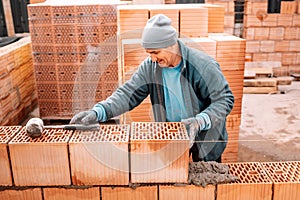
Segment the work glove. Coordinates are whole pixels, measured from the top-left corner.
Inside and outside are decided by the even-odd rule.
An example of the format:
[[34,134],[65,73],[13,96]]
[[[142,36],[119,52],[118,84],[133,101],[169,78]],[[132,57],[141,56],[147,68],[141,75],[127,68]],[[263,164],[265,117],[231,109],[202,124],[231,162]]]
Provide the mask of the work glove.
[[203,123],[202,119],[200,118],[195,117],[191,117],[191,118],[181,120],[181,122],[185,124],[187,131],[187,132],[189,136],[190,144],[190,149],[193,145],[195,140],[196,135],[201,131],[201,127]]
[[73,117],[70,122],[70,124],[83,124],[85,125],[94,124],[98,123],[97,119],[97,115],[95,111],[91,110],[87,110],[89,111],[84,111],[80,112],[74,116]]

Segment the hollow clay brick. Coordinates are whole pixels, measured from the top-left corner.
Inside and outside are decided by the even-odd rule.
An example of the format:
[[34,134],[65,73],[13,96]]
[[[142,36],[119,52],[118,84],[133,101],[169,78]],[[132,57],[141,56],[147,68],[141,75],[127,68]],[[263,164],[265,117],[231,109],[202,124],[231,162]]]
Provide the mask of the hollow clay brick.
[[183,186],[169,186],[159,185],[159,199],[162,200],[211,200],[215,200],[215,186],[211,185],[209,185],[204,188],[200,186],[189,185]]
[[273,198],[273,200],[280,200],[282,199],[287,200],[291,200],[300,199],[300,162],[298,161],[287,161],[285,162],[265,162],[261,163],[269,177],[270,177],[274,185]]
[[226,184],[221,184],[217,185],[217,200],[239,200],[243,199],[252,200],[272,200],[272,182],[264,170],[260,163],[256,162],[248,162],[246,163],[230,163],[226,164],[230,167],[230,173],[236,176],[240,179],[234,183]]
[[25,126],[8,144],[10,153],[12,169],[14,180],[16,186],[22,186],[67,185],[71,184],[70,175],[67,143],[73,132],[61,129],[44,129],[41,137],[33,139],[26,135]]
[[130,161],[131,165],[131,181],[134,183],[170,183],[177,182],[186,183],[188,178],[189,148],[189,139],[184,124],[177,122],[133,122],[131,125]]
[[101,190],[102,200],[135,200],[139,199],[146,200],[156,200],[158,199],[157,192],[157,186],[143,186],[132,189],[134,188],[126,187],[113,187],[115,188],[107,187],[101,187]]
[[43,191],[44,196],[44,200],[71,200],[69,199],[76,200],[86,199],[91,200],[99,200],[100,198],[100,189],[99,187],[81,188],[75,188],[69,187],[71,188],[44,188]]
[[1,190],[0,193],[0,200],[42,200],[42,193],[41,188],[30,188],[26,189],[18,189],[14,190],[14,189]]
[[206,37],[208,33],[208,9],[203,7],[188,6],[188,4],[183,7],[181,6],[180,11],[179,9],[180,15],[180,22],[179,20],[180,26],[179,24],[180,30],[180,37]]
[[128,151],[129,133],[130,125],[101,125],[100,130],[98,131],[75,131],[69,143],[70,154],[70,158],[72,181],[73,185],[128,185],[129,181],[129,156]]
[[11,139],[21,128],[21,126],[0,126],[0,169],[1,167],[0,174],[0,186],[10,186],[12,185],[12,181],[10,165],[8,151],[7,145],[8,143]]
[[147,7],[140,5],[139,6],[133,5],[126,5],[122,6],[118,6],[117,13],[118,33],[119,33],[121,38],[141,38],[142,31],[149,17],[149,11]]
[[[218,34],[209,34],[208,38],[212,39],[212,40],[216,41],[216,59],[220,64],[221,69],[224,70],[243,70],[244,68],[245,55],[246,45],[246,40],[232,35],[220,34],[222,33]],[[236,57],[232,58],[232,57],[232,53],[234,53]]]

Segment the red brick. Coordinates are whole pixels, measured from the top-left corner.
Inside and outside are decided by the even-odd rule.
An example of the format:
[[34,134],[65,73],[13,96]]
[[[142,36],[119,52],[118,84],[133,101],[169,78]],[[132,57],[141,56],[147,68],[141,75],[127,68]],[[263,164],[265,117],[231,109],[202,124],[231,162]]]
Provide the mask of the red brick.
[[290,41],[286,40],[282,40],[284,41],[275,41],[275,52],[287,52],[289,51]]
[[262,28],[255,28],[254,37],[255,40],[267,40],[269,38],[269,34],[270,28],[260,27]]
[[266,61],[267,59],[268,53],[253,53],[253,61]]
[[247,15],[253,14],[252,11],[252,2],[246,1],[245,0],[244,7],[244,14]]
[[99,131],[75,131],[75,132],[69,142],[72,183],[75,185],[128,185],[129,181],[129,157],[128,146],[130,125],[101,125]]
[[0,126],[0,164],[1,168],[0,173],[0,186],[11,186],[12,184],[11,170],[10,168],[9,157],[7,149],[7,145],[8,143],[11,139],[21,128],[21,126]]
[[210,200],[214,200],[215,198],[215,186],[209,185],[204,188],[200,186],[189,185],[183,186],[167,186],[159,185],[159,199],[162,200],[177,200],[175,199],[182,200],[201,199]]
[[68,199],[77,200],[85,199],[92,200],[99,200],[100,198],[100,188],[98,187],[92,187],[88,188],[43,188],[44,200],[70,200]]
[[300,172],[299,170],[300,166],[300,162],[298,161],[286,161],[284,162],[265,162],[261,163],[264,168],[271,179],[274,185],[273,198],[273,200],[279,200],[283,199],[288,200],[300,199]]
[[245,27],[261,27],[262,25],[262,21],[258,19],[256,15],[246,15],[245,18],[245,23],[244,21]]
[[187,182],[188,178],[189,148],[189,140],[184,126],[182,123],[170,122],[133,122],[131,125],[131,144],[130,148],[131,164],[131,181],[134,183],[175,183],[177,182],[182,183]]
[[289,51],[292,52],[300,52],[300,41],[298,40],[291,40],[290,43]]
[[284,39],[288,40],[292,40],[299,39],[300,28],[298,27],[286,27],[285,30],[284,35]]
[[245,29],[244,33],[245,31],[244,36],[247,40],[254,40],[255,32],[255,28],[250,28],[252,27],[248,28],[245,28]]
[[267,61],[276,61],[281,62],[282,58],[282,53],[269,53],[267,57]]
[[[278,17],[277,26],[282,26],[287,27],[292,26],[296,26],[297,22],[300,26],[300,17],[298,20],[297,17],[293,17],[293,15],[285,14],[280,14]],[[295,14],[294,16],[296,16]]]
[[33,139],[27,136],[25,127],[8,143],[9,147],[12,169],[14,180],[16,186],[28,186],[59,185],[68,185],[71,183],[70,178],[68,151],[67,143],[72,134],[72,131],[68,131],[61,129],[44,129],[41,137]]
[[229,163],[228,165],[230,169],[230,173],[233,175],[238,176],[239,180],[234,183],[226,184],[217,184],[217,200],[224,200],[231,199],[229,200],[249,199],[249,198],[257,200],[272,200],[272,180],[268,177],[260,163],[254,162],[250,162],[248,163]]
[[157,186],[142,186],[134,189],[127,187],[113,187],[115,188],[107,187],[101,187],[101,192],[102,200],[126,200],[130,199],[135,200],[141,199],[146,200],[157,200],[158,198],[157,193]]
[[284,36],[285,29],[283,27],[279,27],[275,28],[270,27],[269,39],[272,40],[282,40]]
[[281,4],[280,9],[280,13],[283,14],[295,14],[297,10],[297,2],[282,1]]
[[300,64],[300,53],[297,53],[297,54],[296,58],[297,56],[296,63],[296,64]]
[[185,7],[180,8],[180,26],[179,24],[180,30],[180,37],[206,37],[208,33],[209,29],[209,11],[207,8],[197,7],[187,6],[183,6]]
[[260,52],[274,52],[274,47],[275,43],[274,41],[270,41],[264,40],[260,42]]
[[252,2],[252,12],[251,10],[252,14],[253,14],[255,15],[260,12],[264,12],[267,13],[268,6],[267,2],[254,2],[256,1]]
[[259,46],[260,48],[260,42],[258,41],[247,41],[246,44],[246,52],[249,53],[256,53],[260,51]]
[[142,33],[142,30],[147,22],[149,13],[149,10],[145,7],[141,7],[138,9],[133,5],[129,6],[118,6],[117,12],[118,20],[118,31],[122,38],[140,38]]
[[42,200],[42,192],[40,188],[32,188],[28,189],[23,189],[15,190],[11,189],[3,190],[0,191],[0,200]]
[[292,65],[297,63],[297,54],[295,53],[282,53],[282,65]]

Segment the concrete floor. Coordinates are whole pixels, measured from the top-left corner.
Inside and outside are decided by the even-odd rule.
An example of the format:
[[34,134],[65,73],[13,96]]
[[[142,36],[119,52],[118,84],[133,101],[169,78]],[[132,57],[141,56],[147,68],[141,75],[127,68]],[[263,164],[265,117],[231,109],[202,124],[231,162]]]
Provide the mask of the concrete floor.
[[[242,162],[275,161],[281,161],[285,160],[292,161],[300,161],[300,82],[293,81],[291,85],[286,88],[286,93],[284,94],[279,93],[275,94],[243,94],[242,111],[242,118],[239,137],[239,150],[238,161]],[[29,114],[22,124],[23,126],[32,117],[39,117],[39,112],[37,107],[33,112]]]
[[239,145],[239,161],[279,161],[288,160],[290,161],[295,160],[300,161],[300,82],[293,81],[291,85],[286,87],[286,94],[243,94],[242,115],[242,120],[240,128]]

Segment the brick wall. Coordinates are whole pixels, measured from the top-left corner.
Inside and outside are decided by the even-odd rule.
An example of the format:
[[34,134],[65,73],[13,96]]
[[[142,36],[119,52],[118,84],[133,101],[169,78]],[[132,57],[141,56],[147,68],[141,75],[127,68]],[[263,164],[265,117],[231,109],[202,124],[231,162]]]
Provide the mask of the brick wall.
[[245,2],[244,29],[243,37],[247,40],[246,54],[250,61],[280,61],[283,69],[289,74],[294,71],[300,71],[300,22],[299,1],[281,1],[281,9],[280,13],[267,13],[268,1],[265,0],[261,1],[250,0],[250,1]]
[[37,104],[37,95],[36,91],[34,75],[32,54],[30,37],[26,36],[15,43],[0,48],[0,116],[0,125],[16,125],[21,123],[24,118]]
[[[239,178],[235,183],[209,185],[205,187],[175,183],[182,180],[181,175],[186,173],[179,169],[188,170],[188,158],[184,163],[174,160],[175,168],[163,167],[158,176],[146,176],[142,174],[143,178],[140,183],[133,183],[131,178],[124,182],[116,181],[122,173],[129,177],[131,176],[132,168],[123,166],[130,165],[139,165],[150,169],[152,160],[157,167],[158,162],[169,162],[172,154],[161,153],[169,139],[163,137],[187,137],[186,133],[176,130],[178,123],[165,123],[161,131],[158,127],[163,124],[141,123],[133,127],[118,125],[103,125],[99,131],[86,131],[82,132],[57,129],[44,130],[42,137],[34,139],[27,137],[22,126],[0,126],[0,164],[1,168],[0,177],[0,200],[16,200],[23,199],[27,200],[82,199],[160,199],[164,200],[177,199],[183,200],[196,199],[249,199],[261,200],[284,199],[299,199],[300,167],[300,161],[270,162],[257,162],[227,163],[231,174]],[[148,155],[149,160],[135,160],[134,163],[130,162],[133,151],[127,151],[131,148],[124,148],[120,145],[130,145],[129,138],[129,131],[131,131],[132,139],[139,140],[140,144],[139,148],[146,150],[142,156]],[[142,132],[139,138],[135,138],[133,129]],[[104,163],[107,159],[118,164],[113,166],[109,162]],[[174,142],[174,149],[180,150],[179,145]],[[188,150],[188,141],[177,141],[183,144],[187,143],[186,148]],[[126,154],[114,154],[118,151]],[[100,153],[103,146],[105,153]],[[77,176],[76,182],[73,176]],[[90,146],[96,143],[95,147]],[[144,130],[148,130],[148,134]],[[148,174],[154,173],[150,171]],[[85,148],[78,148],[80,146]]]

